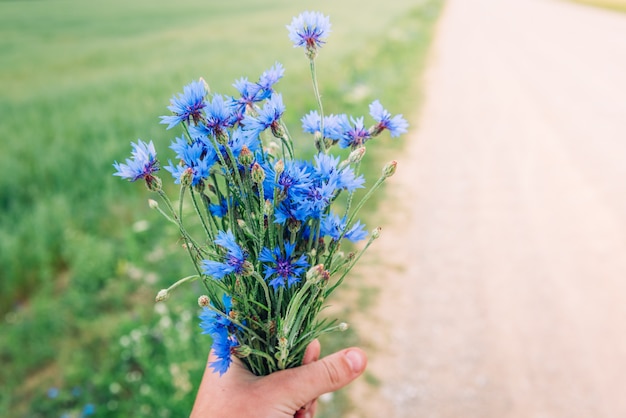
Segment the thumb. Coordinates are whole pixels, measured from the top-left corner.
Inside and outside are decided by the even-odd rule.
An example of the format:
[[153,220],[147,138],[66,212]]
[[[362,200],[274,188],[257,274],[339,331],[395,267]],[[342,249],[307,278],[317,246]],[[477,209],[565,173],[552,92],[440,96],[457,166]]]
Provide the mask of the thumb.
[[366,355],[360,348],[350,348],[335,353],[315,362],[295,368],[285,370],[269,375],[265,382],[270,392],[269,396],[294,410],[298,410],[303,405],[325,393],[337,390],[345,386],[362,374],[365,369],[367,361]]

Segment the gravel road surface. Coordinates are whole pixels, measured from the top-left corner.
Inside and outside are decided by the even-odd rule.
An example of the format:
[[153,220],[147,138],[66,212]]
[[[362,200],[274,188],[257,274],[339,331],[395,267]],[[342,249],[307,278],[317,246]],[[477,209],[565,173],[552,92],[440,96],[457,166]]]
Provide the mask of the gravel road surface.
[[554,0],[447,0],[431,53],[430,65],[424,80],[426,97],[420,113],[415,115],[405,153],[398,157],[398,170],[387,188],[388,198],[378,217],[384,234],[367,255],[362,271],[369,271],[368,286],[376,286],[380,293],[367,312],[355,316],[355,326],[370,348],[369,373],[380,382],[374,388],[363,379],[351,389],[357,417],[466,418],[626,417],[626,15]]

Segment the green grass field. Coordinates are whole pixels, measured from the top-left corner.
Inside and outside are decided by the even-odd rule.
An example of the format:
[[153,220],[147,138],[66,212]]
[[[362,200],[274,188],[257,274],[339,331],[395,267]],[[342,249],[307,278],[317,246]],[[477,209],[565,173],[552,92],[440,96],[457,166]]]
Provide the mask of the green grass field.
[[[176,134],[158,123],[158,116],[167,114],[169,98],[192,80],[204,77],[215,92],[236,94],[231,82],[243,76],[254,79],[277,61],[284,65],[287,73],[277,86],[287,106],[286,121],[292,132],[300,132],[299,118],[315,106],[304,52],[291,46],[284,26],[306,6],[288,0],[221,2],[183,0],[179,2],[115,0],[99,3],[71,0],[50,2],[36,1],[0,1],[0,168],[0,211],[0,416],[35,417],[79,416],[85,405],[95,405],[95,416],[175,417],[188,415],[204,365],[209,342],[197,333],[197,289],[190,288],[175,295],[167,304],[154,308],[154,293],[187,273],[188,265],[174,229],[147,207],[148,191],[140,184],[129,184],[113,177],[112,161],[126,158],[135,139],[153,140],[162,153]],[[419,102],[419,77],[433,24],[440,10],[440,0],[376,2],[367,5],[355,0],[323,2],[315,7],[330,17],[334,29],[318,60],[318,75],[326,111],[366,115],[368,103],[377,98],[392,112],[410,116]],[[366,170],[376,177],[383,162],[401,144],[386,137],[368,151]],[[340,416],[341,405],[326,405],[327,416]],[[299,143],[300,152],[312,152],[312,143]]]

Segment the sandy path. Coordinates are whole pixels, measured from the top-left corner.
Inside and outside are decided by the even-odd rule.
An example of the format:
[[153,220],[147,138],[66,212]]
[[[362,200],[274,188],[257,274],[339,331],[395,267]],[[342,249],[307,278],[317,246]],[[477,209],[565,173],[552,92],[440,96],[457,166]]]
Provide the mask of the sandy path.
[[363,405],[357,417],[595,417],[626,417],[626,16],[552,0],[448,0],[437,34],[426,82],[426,100],[415,136],[411,138],[388,190],[391,202],[381,213],[384,234],[367,257],[362,271],[374,271],[370,278],[380,289],[380,296],[368,314],[356,318],[358,330],[371,345],[369,370],[381,383],[373,389],[362,382],[353,388],[354,401]]

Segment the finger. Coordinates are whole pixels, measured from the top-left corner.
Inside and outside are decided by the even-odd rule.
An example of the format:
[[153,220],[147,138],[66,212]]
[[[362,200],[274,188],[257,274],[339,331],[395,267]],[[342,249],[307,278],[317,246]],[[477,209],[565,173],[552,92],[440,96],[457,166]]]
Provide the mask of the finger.
[[[305,351],[303,358],[302,364],[306,365],[318,360],[321,352],[321,345],[319,340],[315,339],[308,345]],[[306,418],[314,416],[316,407],[316,398],[304,404],[301,408],[294,416],[296,418]]]
[[305,351],[302,362],[303,365],[309,364],[313,362],[318,360],[320,355],[321,350],[321,346],[319,340],[315,339],[308,345]]
[[362,374],[366,366],[367,360],[365,353],[357,348],[350,348],[333,354],[309,364],[275,373],[267,377],[264,382],[267,386],[267,396],[276,402],[287,403],[293,409],[294,413],[303,405],[325,393],[334,391],[343,387]]

